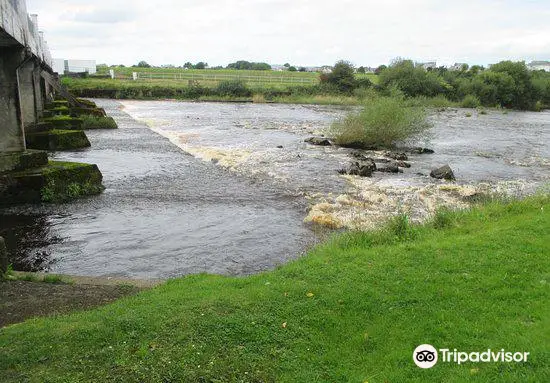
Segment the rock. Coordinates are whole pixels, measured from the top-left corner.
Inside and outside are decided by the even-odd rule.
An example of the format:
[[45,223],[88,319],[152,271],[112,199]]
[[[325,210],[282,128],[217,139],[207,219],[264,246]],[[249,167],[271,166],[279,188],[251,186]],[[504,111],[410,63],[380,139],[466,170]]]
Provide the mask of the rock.
[[410,168],[411,166],[411,164],[407,162],[403,161],[396,161],[396,165],[399,167],[404,168]]
[[350,165],[347,169],[341,169],[337,171],[341,174],[357,175],[363,177],[371,177],[374,170],[376,170],[376,166],[373,162],[369,162],[363,163],[355,162]]
[[434,150],[426,148],[418,147],[410,150],[411,153],[416,154],[433,154],[434,152]]
[[432,170],[430,174],[431,177],[438,179],[455,180],[455,177],[453,172],[449,165],[445,165],[437,169]]
[[391,163],[393,164],[389,164],[383,167],[381,167],[377,169],[379,172],[394,173],[398,173],[399,171],[399,167],[395,164]]
[[404,160],[408,160],[408,158],[406,154],[402,152],[396,152],[386,151],[384,154],[384,156],[395,160],[400,160],[400,161]]
[[278,145],[277,148],[279,149],[283,149],[283,145]]
[[313,145],[324,146],[330,146],[332,145],[330,141],[328,139],[320,137],[311,137],[306,139],[303,141]]
[[388,163],[393,162],[389,159],[385,158],[375,158],[374,161],[378,163]]
[[8,264],[8,256],[7,251],[3,237],[0,237],[0,276],[6,273],[7,272]]

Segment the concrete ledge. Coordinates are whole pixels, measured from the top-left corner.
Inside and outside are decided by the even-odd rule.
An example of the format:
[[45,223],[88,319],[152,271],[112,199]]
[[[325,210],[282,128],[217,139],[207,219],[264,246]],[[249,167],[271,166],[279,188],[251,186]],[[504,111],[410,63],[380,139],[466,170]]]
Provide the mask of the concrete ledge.
[[51,161],[45,166],[23,171],[10,173],[0,176],[0,205],[10,205],[22,203],[57,202],[63,202],[76,199],[85,196],[99,194],[104,190],[102,183],[102,175],[97,166],[93,164]]
[[90,147],[91,145],[87,137],[83,131],[79,130],[51,130],[46,132],[28,133],[26,134],[27,147],[35,149],[54,151],[71,150]]
[[46,151],[32,150],[27,150],[22,152],[6,153],[0,154],[0,174],[11,171],[20,171],[36,167],[44,166],[48,164],[48,159]]
[[[43,121],[51,125],[55,129],[63,129],[76,130],[81,129],[82,123],[82,119],[74,117],[67,115],[59,115],[54,117],[44,118]],[[66,112],[69,112],[68,108]]]

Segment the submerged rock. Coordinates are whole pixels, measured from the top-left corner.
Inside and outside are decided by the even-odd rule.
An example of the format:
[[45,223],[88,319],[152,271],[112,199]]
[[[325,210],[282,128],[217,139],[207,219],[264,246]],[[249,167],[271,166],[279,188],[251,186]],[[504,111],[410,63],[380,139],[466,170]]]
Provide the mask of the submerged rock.
[[412,153],[415,154],[433,154],[434,152],[434,150],[426,148],[418,147],[417,148],[413,148],[409,151]]
[[430,174],[431,177],[438,179],[455,180],[455,177],[453,172],[449,165],[445,165],[437,169],[432,170]]
[[398,152],[386,151],[384,154],[384,156],[395,160],[404,161],[408,160],[408,156],[403,152]]
[[396,163],[390,163],[392,164],[388,164],[383,167],[379,167],[377,170],[380,172],[393,173],[399,173],[400,171],[400,170]]
[[404,168],[410,168],[411,166],[411,164],[407,162],[403,161],[396,161],[396,165],[399,167]]
[[328,139],[321,137],[311,137],[306,139],[303,141],[313,145],[324,146],[332,146],[332,144]]
[[376,170],[376,164],[372,161],[355,162],[350,165],[347,169],[342,169],[338,171],[341,174],[357,175],[363,177],[371,177],[374,170]]

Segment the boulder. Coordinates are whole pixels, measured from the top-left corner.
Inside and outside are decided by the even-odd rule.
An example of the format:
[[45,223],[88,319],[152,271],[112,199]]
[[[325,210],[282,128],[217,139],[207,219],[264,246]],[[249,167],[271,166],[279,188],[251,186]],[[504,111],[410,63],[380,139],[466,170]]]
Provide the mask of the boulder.
[[433,154],[434,152],[434,150],[426,148],[418,147],[410,150],[411,153],[416,154]]
[[453,172],[449,165],[445,165],[441,167],[433,170],[432,170],[430,174],[431,177],[438,179],[455,180],[455,177]]
[[384,156],[395,160],[404,161],[408,160],[408,156],[404,153],[402,152],[398,152],[386,151],[384,154]]
[[372,172],[376,170],[376,166],[374,162],[370,162],[366,161],[367,162],[355,162],[350,165],[347,169],[342,169],[338,171],[341,174],[357,175],[363,177],[372,177]]
[[313,145],[324,146],[330,146],[332,145],[330,141],[328,139],[321,137],[311,137],[306,139],[303,141]]
[[396,165],[399,167],[404,168],[410,168],[411,166],[411,164],[407,162],[403,161],[396,161]]

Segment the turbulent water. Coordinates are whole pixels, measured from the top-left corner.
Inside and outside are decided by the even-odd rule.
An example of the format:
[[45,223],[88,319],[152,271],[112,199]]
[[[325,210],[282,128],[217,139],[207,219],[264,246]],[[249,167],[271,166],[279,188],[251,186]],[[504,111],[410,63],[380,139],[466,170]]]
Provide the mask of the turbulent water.
[[[12,254],[12,261],[17,269],[44,269],[68,274],[163,278],[199,272],[245,274],[267,269],[296,257],[316,239],[313,229],[319,225],[332,227],[366,228],[375,226],[392,214],[405,211],[418,220],[425,218],[438,206],[466,207],[469,198],[481,192],[530,193],[550,180],[550,112],[536,113],[489,111],[486,115],[464,110],[449,110],[431,115],[434,126],[432,137],[421,145],[435,149],[435,155],[410,155],[411,168],[399,174],[374,173],[372,179],[338,175],[337,171],[352,160],[349,149],[313,146],[303,142],[305,137],[322,134],[331,122],[345,114],[345,109],[333,107],[263,104],[190,103],[169,101],[99,101],[121,127],[115,131],[88,131],[93,148],[77,152],[53,154],[55,159],[97,163],[103,173],[106,190],[102,195],[63,205],[21,206],[0,210],[0,234],[6,238]],[[451,184],[428,177],[431,168],[449,163],[459,181]]]

